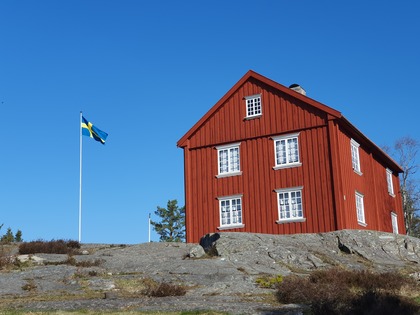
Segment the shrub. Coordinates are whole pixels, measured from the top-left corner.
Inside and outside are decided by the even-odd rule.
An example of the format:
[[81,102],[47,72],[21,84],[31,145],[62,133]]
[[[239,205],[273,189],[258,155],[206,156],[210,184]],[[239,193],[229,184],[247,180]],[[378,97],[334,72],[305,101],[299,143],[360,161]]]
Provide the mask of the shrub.
[[14,260],[10,254],[10,250],[6,250],[4,246],[2,245],[0,245],[0,269],[4,269],[3,268],[13,264]]
[[[279,302],[284,303],[296,303],[309,304],[314,315],[321,314],[408,314],[415,314],[419,309],[415,303],[409,301],[398,295],[402,286],[410,286],[416,290],[416,285],[412,279],[406,278],[396,273],[388,273],[378,274],[365,271],[348,271],[334,268],[336,269],[314,271],[309,277],[305,278],[294,276],[287,277],[278,285],[278,289],[276,295]],[[394,312],[389,313],[390,309]]]
[[25,242],[19,245],[19,254],[34,254],[38,253],[57,254],[75,254],[80,247],[80,243],[76,241],[54,240],[50,241],[36,240],[38,241]]
[[151,289],[147,295],[149,296],[156,297],[177,296],[182,296],[186,294],[186,290],[185,287],[179,285],[175,285],[163,282],[156,287],[152,288]]
[[260,287],[265,288],[271,288],[273,289],[277,287],[283,280],[283,279],[282,275],[278,275],[274,276],[270,275],[263,275],[265,276],[258,277],[256,280],[256,282]]

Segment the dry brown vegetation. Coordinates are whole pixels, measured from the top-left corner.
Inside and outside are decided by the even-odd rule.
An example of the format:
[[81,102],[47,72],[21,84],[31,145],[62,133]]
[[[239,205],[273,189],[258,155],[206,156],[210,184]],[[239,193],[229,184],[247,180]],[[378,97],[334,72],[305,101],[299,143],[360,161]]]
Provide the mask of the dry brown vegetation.
[[311,309],[313,315],[324,314],[335,314],[346,315],[354,314],[367,315],[382,314],[380,315],[402,314],[409,315],[414,314],[418,314],[420,307],[414,300],[404,296],[401,292],[411,292],[418,295],[419,289],[419,284],[412,279],[401,275],[397,273],[384,273],[380,274],[367,271],[349,271],[336,268],[336,269],[314,271],[309,277],[289,276],[284,278],[284,281],[278,285],[276,296],[279,302],[284,303],[290,303],[307,304]]
[[38,240],[36,241],[26,242],[19,244],[19,254],[34,254],[38,253],[53,254],[76,254],[80,248],[80,244],[78,241],[68,240],[52,240],[50,241]]

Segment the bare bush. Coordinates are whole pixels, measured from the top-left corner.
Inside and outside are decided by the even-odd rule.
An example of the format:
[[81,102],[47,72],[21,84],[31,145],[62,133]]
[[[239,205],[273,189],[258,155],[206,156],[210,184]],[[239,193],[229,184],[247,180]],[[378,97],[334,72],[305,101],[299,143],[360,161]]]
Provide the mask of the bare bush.
[[314,315],[321,314],[338,314],[342,315],[349,314],[415,314],[419,309],[418,305],[400,296],[399,292],[402,286],[406,286],[411,287],[413,291],[418,291],[418,285],[411,279],[402,276],[396,273],[389,273],[379,274],[366,271],[350,271],[337,269],[315,271],[307,278],[295,276],[285,277],[283,281],[278,286],[276,295],[279,302],[284,303],[297,303],[310,305],[312,311]]
[[163,282],[158,285],[158,286],[153,288],[149,291],[147,295],[149,296],[156,297],[177,296],[182,296],[186,294],[186,290],[185,287],[179,285],[175,285],[168,283]]
[[38,253],[55,254],[75,254],[80,247],[80,243],[76,241],[68,240],[70,241],[60,240],[45,241],[43,240],[36,240],[38,241],[25,242],[19,245],[19,254],[34,254]]
[[10,250],[6,249],[5,246],[1,245],[0,246],[0,269],[2,269],[8,266],[13,264],[14,260],[12,256],[10,254]]

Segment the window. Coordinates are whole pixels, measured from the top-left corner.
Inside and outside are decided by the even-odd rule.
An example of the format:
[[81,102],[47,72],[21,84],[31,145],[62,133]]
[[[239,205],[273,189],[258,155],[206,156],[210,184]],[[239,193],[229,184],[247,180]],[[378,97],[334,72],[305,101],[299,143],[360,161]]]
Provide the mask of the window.
[[278,202],[278,211],[279,219],[276,223],[291,222],[300,222],[305,221],[303,216],[302,197],[302,187],[297,187],[295,188],[276,190]]
[[362,174],[361,171],[360,167],[359,150],[359,146],[360,146],[357,142],[352,139],[351,140],[351,148],[352,164],[353,170],[360,175]]
[[355,196],[356,200],[356,204],[357,218],[359,224],[363,226],[366,226],[365,218],[364,205],[364,196],[361,194],[357,192],[356,192]]
[[394,193],[393,182],[392,175],[392,171],[390,169],[386,169],[386,173],[387,181],[388,192],[391,196],[395,197]]
[[397,214],[393,212],[391,212],[392,228],[394,234],[398,234],[398,221]]
[[219,198],[220,220],[220,225],[219,229],[240,228],[245,226],[242,223],[242,195],[238,195],[236,196],[232,196]]
[[246,117],[249,118],[257,117],[262,115],[262,111],[261,94],[257,94],[259,95],[254,95],[246,97],[245,96],[246,104],[246,113],[247,113]]
[[237,175],[241,174],[240,169],[240,154],[239,150],[240,144],[230,144],[232,145],[217,147],[218,153],[218,177]]
[[297,166],[301,165],[300,161],[299,154],[298,134],[293,134],[291,135],[275,137],[273,138],[274,142],[275,156],[275,164],[274,169]]

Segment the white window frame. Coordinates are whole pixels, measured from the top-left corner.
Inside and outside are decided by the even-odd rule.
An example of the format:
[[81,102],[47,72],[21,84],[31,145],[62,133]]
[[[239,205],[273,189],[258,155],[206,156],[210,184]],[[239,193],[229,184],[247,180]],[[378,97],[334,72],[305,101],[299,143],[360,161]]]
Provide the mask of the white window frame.
[[391,212],[391,217],[392,229],[394,234],[399,234],[398,227],[398,217],[396,213],[395,212]]
[[[243,223],[243,210],[242,195],[225,196],[217,198],[219,201],[219,221],[220,225],[217,230],[240,228],[246,227]],[[239,204],[239,209],[237,208]],[[226,206],[228,208],[226,211]],[[232,204],[235,203],[235,205]]]
[[351,139],[351,151],[352,167],[355,173],[362,175],[360,163],[360,157],[359,150],[360,144],[358,143],[353,139]]
[[389,169],[387,167],[386,172],[387,186],[388,192],[390,196],[395,197],[393,183],[393,172]]
[[250,119],[262,116],[262,101],[261,94],[255,94],[257,95],[253,95],[245,97],[246,111],[246,119]]
[[356,211],[358,224],[365,227],[367,226],[365,216],[364,197],[364,195],[356,191],[355,195]]
[[[275,189],[276,194],[278,209],[278,220],[275,222],[279,224],[295,222],[305,222],[306,218],[304,217],[303,204],[303,198],[302,194],[303,186],[299,186],[301,187],[296,187],[284,189]],[[290,200],[291,206],[288,204],[281,204],[281,199],[280,199],[282,195],[286,197],[289,202]],[[300,199],[300,203],[297,203],[297,199]],[[298,207],[294,209],[292,207]],[[286,208],[289,206],[289,209]]]
[[[241,175],[242,173],[240,169],[240,142],[232,144],[221,146],[216,147],[217,151],[217,157],[218,173],[217,178],[223,177]],[[226,153],[227,160],[225,161],[221,155]],[[237,156],[233,153],[237,150]],[[236,162],[232,160],[236,158]]]
[[[300,161],[299,137],[299,133],[290,134],[281,136],[271,137],[274,141],[274,151],[275,165],[272,169],[277,169],[301,166],[302,164]],[[284,141],[285,161],[284,163],[279,163],[279,156],[278,143]],[[293,140],[296,139],[296,152],[291,152],[291,146],[288,140]],[[290,157],[298,157],[294,159]]]

